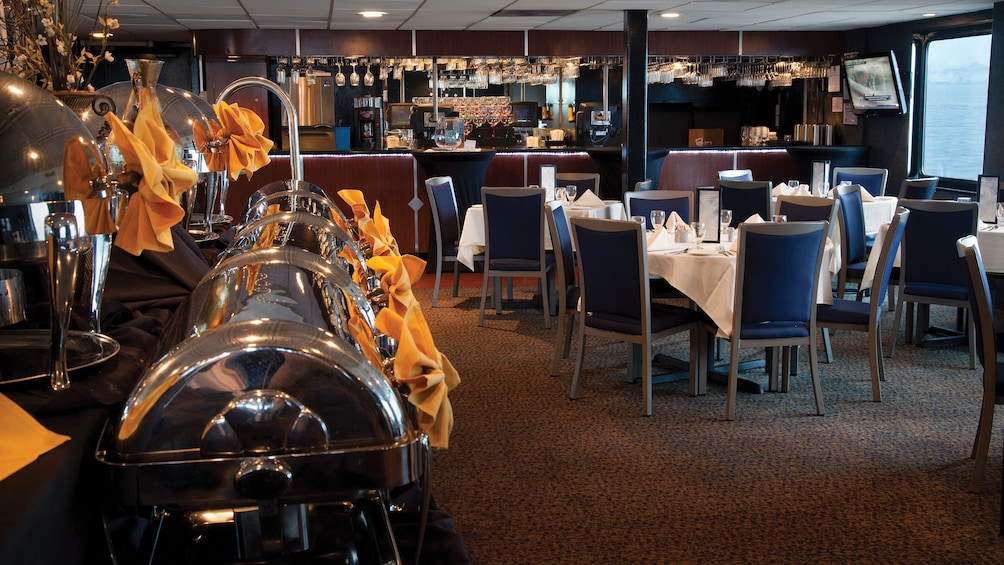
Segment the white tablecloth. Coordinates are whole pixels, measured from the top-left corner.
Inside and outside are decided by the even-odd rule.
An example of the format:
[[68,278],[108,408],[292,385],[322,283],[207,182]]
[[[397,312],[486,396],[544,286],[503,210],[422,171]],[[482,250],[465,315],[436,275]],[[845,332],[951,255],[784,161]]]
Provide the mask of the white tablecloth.
[[[482,205],[472,205],[466,212],[458,248],[458,260],[470,269],[474,271],[474,256],[483,252],[485,247],[485,237],[484,214]],[[573,205],[564,207],[568,217],[589,217],[625,220],[627,216],[622,202],[615,200],[604,200],[604,206],[589,207]],[[545,247],[550,248],[549,230],[545,228]]]
[[977,236],[981,254],[984,264],[985,270],[989,273],[995,273],[1004,274],[1004,226],[993,224],[985,224],[981,223]]
[[[718,335],[727,338],[731,337],[733,320],[737,257],[720,253],[701,255],[679,252],[692,244],[676,244],[673,249],[648,253],[648,265],[650,275],[661,277],[689,298],[706,313],[718,327]],[[832,289],[830,276],[820,276],[817,291],[817,303],[832,304]],[[832,274],[831,268],[835,260],[832,244],[826,243],[821,268]],[[719,244],[702,244],[705,248],[715,249]]]

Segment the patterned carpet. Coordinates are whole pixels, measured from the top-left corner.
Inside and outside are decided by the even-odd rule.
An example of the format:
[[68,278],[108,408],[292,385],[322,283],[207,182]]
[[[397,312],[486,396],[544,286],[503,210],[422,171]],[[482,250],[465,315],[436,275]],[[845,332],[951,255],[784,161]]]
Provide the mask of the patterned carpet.
[[[484,328],[477,327],[480,286],[462,285],[459,298],[453,298],[444,279],[438,308],[431,308],[431,273],[417,291],[438,346],[456,365],[463,381],[451,395],[456,421],[450,447],[432,454],[432,491],[440,508],[453,517],[472,562],[478,565],[556,563],[1004,563],[1004,539],[998,536],[1002,460],[1001,415],[996,422],[983,493],[967,492],[973,462],[968,458],[975,433],[983,372],[969,369],[965,348],[922,348],[900,342],[893,359],[886,359],[887,381],[883,385],[884,403],[872,403],[864,334],[844,331],[833,334],[835,363],[820,365],[827,415],[815,417],[805,353],[788,394],[739,395],[736,421],[724,422],[725,390],[712,384],[704,397],[688,397],[685,381],[656,385],[653,417],[643,417],[640,386],[626,381],[626,346],[594,339],[588,342],[584,387],[576,401],[567,397],[575,357],[564,361],[560,378],[547,375],[557,329],[543,330],[542,313],[527,301],[497,315],[487,312]],[[688,349],[685,336],[658,342],[656,350],[683,356]],[[954,311],[934,309],[936,322],[954,321]],[[517,286],[516,299],[528,300],[530,288]],[[743,374],[766,384],[762,370]],[[890,313],[883,323],[887,337],[894,317]]]

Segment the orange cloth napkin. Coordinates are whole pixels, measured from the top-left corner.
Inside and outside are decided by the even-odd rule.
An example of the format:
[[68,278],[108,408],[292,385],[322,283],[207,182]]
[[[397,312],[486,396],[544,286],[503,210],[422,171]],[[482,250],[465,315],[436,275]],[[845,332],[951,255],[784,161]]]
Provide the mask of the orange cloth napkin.
[[53,433],[40,424],[19,406],[4,395],[0,394],[0,481],[36,460],[39,456],[69,440],[68,436]]
[[[107,234],[115,233],[118,229],[111,214],[108,198],[94,196],[94,181],[102,181],[105,176],[105,171],[93,145],[84,143],[79,137],[69,139],[64,145],[63,172],[64,199],[81,201],[84,208],[85,230],[88,235]],[[95,158],[92,166],[90,156]]]
[[459,375],[446,356],[437,349],[417,301],[412,303],[403,316],[388,308],[382,309],[377,317],[376,323],[379,330],[396,339],[398,343],[397,354],[394,361],[394,378],[408,387],[407,401],[417,408],[418,427],[429,436],[431,447],[447,448],[454,421],[452,407],[447,394],[460,383]]
[[389,222],[382,214],[379,202],[376,202],[372,218],[366,217],[357,220],[359,236],[364,238],[369,242],[373,256],[396,255],[400,255],[396,240],[391,232]]
[[380,278],[381,287],[388,297],[388,303],[386,308],[394,311],[400,316],[404,316],[407,309],[418,302],[412,291],[412,285],[418,282],[424,272],[427,262],[413,255],[388,255],[386,256],[375,256],[367,260],[366,266],[375,273],[384,273]]
[[193,123],[193,132],[197,147],[204,156],[209,169],[216,172],[225,171],[232,180],[236,180],[242,171],[247,173],[248,178],[252,177],[254,172],[270,163],[268,153],[275,144],[264,135],[264,122],[254,111],[221,101],[213,106],[219,121],[210,119],[209,132],[201,122]]
[[371,364],[379,370],[382,370],[384,360],[377,348],[375,338],[369,325],[363,318],[357,306],[356,307],[352,300],[348,301],[350,313],[348,324],[348,329],[359,349]]
[[148,99],[142,103],[131,132],[118,117],[111,113],[105,116],[111,126],[115,142],[124,157],[124,167],[119,180],[137,185],[138,189],[131,197],[115,241],[117,246],[134,255],[139,255],[145,250],[163,252],[173,250],[173,239],[169,229],[184,218],[184,211],[179,203],[180,196],[197,182],[197,174],[178,159],[175,145],[164,127],[157,104]]
[[357,189],[342,189],[337,193],[345,202],[351,206],[354,216],[356,220],[370,216],[370,212],[365,200],[363,193]]

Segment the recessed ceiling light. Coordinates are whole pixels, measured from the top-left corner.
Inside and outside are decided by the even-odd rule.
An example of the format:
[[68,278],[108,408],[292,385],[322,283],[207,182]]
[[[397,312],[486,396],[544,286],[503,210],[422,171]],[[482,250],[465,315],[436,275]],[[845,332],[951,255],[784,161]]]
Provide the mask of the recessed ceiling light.
[[378,18],[386,15],[386,12],[378,11],[363,11],[358,13],[365,18]]
[[932,12],[927,12],[929,13],[924,13],[923,12],[922,17],[933,17],[937,16],[937,14]]
[[667,18],[677,18],[681,15],[680,14],[675,12],[665,12],[661,14],[660,13],[660,17]]

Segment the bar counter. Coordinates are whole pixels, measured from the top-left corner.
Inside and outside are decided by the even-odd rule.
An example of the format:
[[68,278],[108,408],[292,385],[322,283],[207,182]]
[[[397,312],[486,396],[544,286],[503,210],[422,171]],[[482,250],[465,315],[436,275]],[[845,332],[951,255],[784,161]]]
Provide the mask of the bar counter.
[[[422,150],[390,149],[377,151],[302,152],[304,180],[318,186],[340,204],[337,192],[345,187],[362,190],[370,206],[379,201],[383,214],[389,219],[402,253],[425,253],[429,249],[430,215],[424,180],[442,173],[444,168],[426,165],[440,159],[445,152]],[[648,170],[648,177],[658,181],[656,185],[658,189],[691,190],[716,183],[718,171],[730,169],[752,169],[755,178],[779,182],[801,177],[805,159],[817,154],[841,152],[859,164],[867,148],[792,146],[799,148],[793,152],[782,146],[763,147],[649,148],[648,164],[659,171]],[[514,147],[478,149],[478,153],[492,153],[484,172],[484,186],[525,186],[539,183],[539,169],[541,164],[556,164],[560,173],[600,173],[605,198],[618,198],[623,189],[621,151],[621,147],[569,147],[532,149]],[[290,171],[288,154],[273,154],[271,164],[255,173],[252,179],[243,176],[230,184],[226,205],[227,212],[236,219],[244,217],[250,193],[269,182],[287,179]],[[467,205],[478,202],[479,194],[474,190],[465,194]]]

